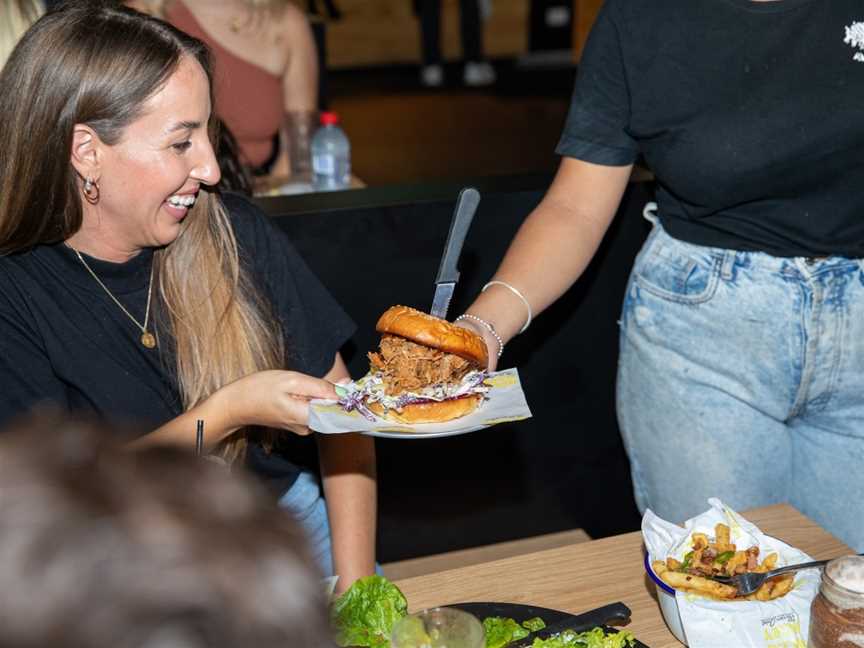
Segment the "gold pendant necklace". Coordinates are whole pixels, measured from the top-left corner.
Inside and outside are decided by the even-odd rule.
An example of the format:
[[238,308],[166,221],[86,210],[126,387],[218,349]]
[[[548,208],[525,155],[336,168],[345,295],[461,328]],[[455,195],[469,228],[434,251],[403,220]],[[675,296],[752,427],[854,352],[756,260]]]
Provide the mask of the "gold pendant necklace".
[[154,349],[157,345],[156,336],[148,330],[148,325],[151,301],[153,280],[154,264],[151,263],[151,269],[145,313],[144,323],[142,324],[129,312],[111,292],[86,262],[80,252],[67,244],[65,244],[73,250],[82,264],[89,273],[127,317],[141,329],[140,341],[143,346],[149,349]]

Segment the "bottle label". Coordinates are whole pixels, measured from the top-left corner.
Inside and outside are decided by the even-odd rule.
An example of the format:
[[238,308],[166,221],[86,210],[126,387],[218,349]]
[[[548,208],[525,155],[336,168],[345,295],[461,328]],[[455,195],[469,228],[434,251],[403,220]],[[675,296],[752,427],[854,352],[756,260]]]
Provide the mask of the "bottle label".
[[315,174],[322,175],[335,175],[335,156],[327,154],[320,154],[313,157],[313,170]]

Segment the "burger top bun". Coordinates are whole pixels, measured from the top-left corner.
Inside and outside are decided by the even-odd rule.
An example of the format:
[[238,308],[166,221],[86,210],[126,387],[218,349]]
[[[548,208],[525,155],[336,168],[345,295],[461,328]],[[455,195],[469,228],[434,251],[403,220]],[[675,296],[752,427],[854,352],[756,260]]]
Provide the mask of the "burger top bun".
[[409,307],[397,305],[390,308],[382,314],[377,323],[376,330],[381,333],[399,336],[422,345],[456,355],[476,364],[480,369],[485,369],[488,364],[488,357],[486,344],[480,336],[469,330]]

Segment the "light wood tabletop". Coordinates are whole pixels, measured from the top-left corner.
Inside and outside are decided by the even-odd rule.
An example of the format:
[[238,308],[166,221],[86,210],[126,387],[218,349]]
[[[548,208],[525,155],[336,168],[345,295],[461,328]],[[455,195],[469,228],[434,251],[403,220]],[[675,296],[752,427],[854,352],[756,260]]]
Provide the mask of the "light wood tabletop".
[[[618,601],[625,603],[632,611],[631,623],[627,627],[639,640],[651,648],[681,648],[666,627],[657,602],[655,588],[644,572],[641,532],[634,532],[617,536],[560,547],[395,581],[406,597],[411,611],[452,603],[489,601],[523,603],[577,613]],[[742,514],[766,533],[775,536],[818,559],[853,553],[851,549],[789,505],[781,504],[746,511]]]

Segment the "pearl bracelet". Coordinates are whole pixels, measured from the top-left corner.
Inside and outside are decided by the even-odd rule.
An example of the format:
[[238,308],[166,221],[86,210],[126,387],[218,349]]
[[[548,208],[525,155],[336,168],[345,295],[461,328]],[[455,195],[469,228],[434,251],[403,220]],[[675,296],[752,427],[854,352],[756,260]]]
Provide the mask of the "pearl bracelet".
[[478,323],[487,329],[497,341],[499,345],[497,356],[500,360],[504,347],[504,342],[491,323],[481,318],[471,314],[466,313],[461,315],[454,320],[454,323],[464,319],[469,319]]
[[485,284],[481,290],[481,292],[485,292],[490,286],[496,285],[500,285],[508,289],[522,301],[527,311],[527,320],[518,333],[521,334],[528,328],[532,321],[533,317],[532,309],[529,303],[525,297],[520,291],[510,284],[506,282],[498,280],[494,280]]

